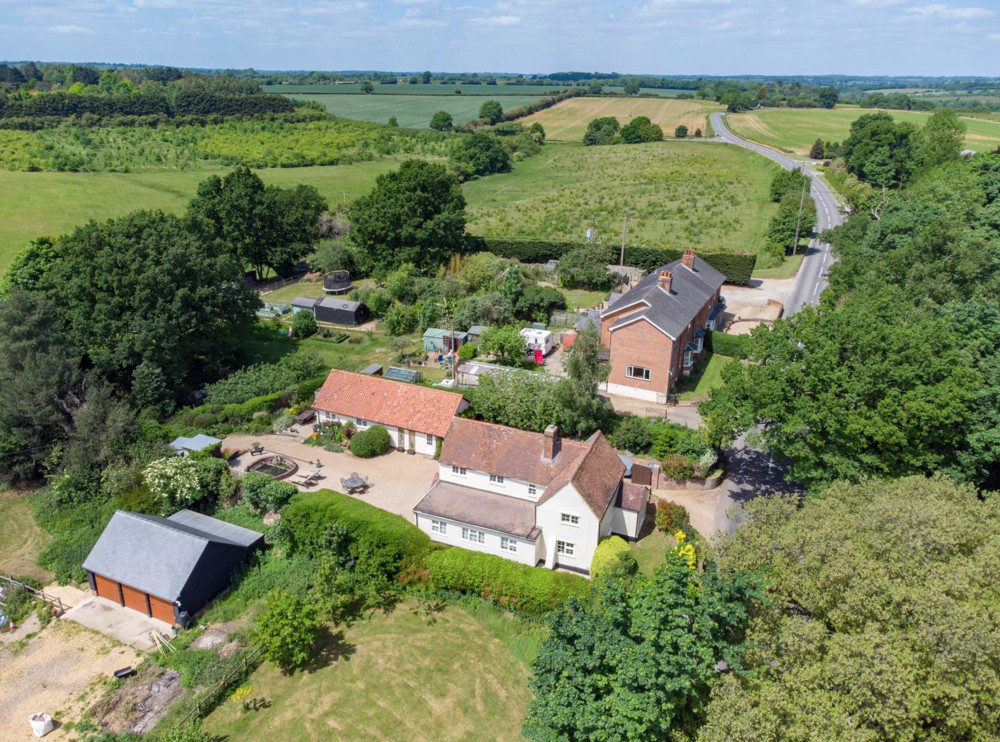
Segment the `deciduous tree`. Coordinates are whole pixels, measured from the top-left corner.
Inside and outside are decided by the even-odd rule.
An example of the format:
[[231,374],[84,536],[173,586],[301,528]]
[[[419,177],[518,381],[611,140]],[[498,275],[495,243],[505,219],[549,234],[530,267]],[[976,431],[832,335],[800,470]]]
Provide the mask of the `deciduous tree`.
[[319,635],[319,623],[315,606],[286,591],[276,590],[267,597],[264,611],[258,616],[251,631],[250,638],[254,646],[262,650],[267,658],[285,672],[292,672],[306,664],[310,657],[312,647]]

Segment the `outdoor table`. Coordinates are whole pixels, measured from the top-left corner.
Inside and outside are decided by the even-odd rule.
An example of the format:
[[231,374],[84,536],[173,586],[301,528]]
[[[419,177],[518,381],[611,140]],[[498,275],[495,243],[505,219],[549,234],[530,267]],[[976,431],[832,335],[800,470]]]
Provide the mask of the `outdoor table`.
[[362,489],[366,483],[364,479],[359,476],[351,476],[345,480],[344,485],[348,489],[349,493],[353,493],[355,490]]

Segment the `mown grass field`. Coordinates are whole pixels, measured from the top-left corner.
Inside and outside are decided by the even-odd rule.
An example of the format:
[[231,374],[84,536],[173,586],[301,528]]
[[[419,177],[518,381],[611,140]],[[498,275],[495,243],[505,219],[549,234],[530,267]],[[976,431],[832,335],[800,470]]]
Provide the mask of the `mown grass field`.
[[[455,91],[462,90],[461,95],[480,97],[518,96],[533,98],[546,97],[567,86],[519,85],[476,85],[452,83],[448,84],[407,84],[385,85],[375,83],[373,92],[368,97],[388,95],[397,95],[410,96],[415,95],[460,97]],[[264,92],[289,95],[300,98],[302,94],[358,95],[362,93],[360,83],[347,83],[343,84],[293,84],[264,86]]]
[[762,248],[767,227],[776,207],[769,199],[768,188],[777,166],[746,150],[722,144],[673,141],[647,144],[588,147],[572,144],[548,144],[540,155],[517,164],[513,172],[473,181],[465,185],[470,232],[477,235],[525,239],[582,240],[593,219],[596,224],[596,241],[605,244],[621,244],[623,213],[629,209],[628,239],[629,243],[710,251],[757,251]]
[[432,623],[417,615],[405,604],[387,616],[377,615],[320,642],[320,659],[306,671],[287,676],[266,663],[243,684],[253,688],[252,696],[267,699],[268,707],[255,711],[243,711],[239,703],[227,700],[205,720],[204,727],[211,734],[245,742],[310,739],[443,741],[456,740],[517,740],[530,697],[527,666],[478,620],[462,609],[450,607],[435,615]]
[[616,117],[623,126],[637,116],[645,116],[663,129],[665,136],[672,137],[676,127],[684,123],[692,136],[699,127],[707,137],[709,131],[708,114],[721,109],[719,105],[689,99],[679,100],[672,98],[574,98],[563,101],[555,106],[522,119],[526,126],[538,121],[544,127],[547,139],[561,141],[580,141],[585,133],[588,122],[594,118],[610,116]]
[[44,581],[51,579],[51,573],[35,564],[35,560],[49,538],[36,523],[25,492],[0,491],[0,523],[4,524],[0,530],[0,574],[17,577],[30,577]]
[[[294,99],[319,102],[328,112],[338,116],[386,124],[389,118],[395,116],[400,127],[427,128],[435,112],[444,110],[451,114],[456,124],[465,123],[478,117],[480,107],[489,96],[443,95],[439,96],[425,95],[310,94],[295,94]],[[505,110],[511,110],[532,102],[540,96],[526,96],[509,95],[496,98]]]
[[[92,219],[100,220],[125,214],[138,209],[159,209],[180,214],[194,196],[199,182],[213,173],[224,173],[229,169],[204,169],[188,171],[153,171],[137,173],[76,173],[0,171],[0,214],[4,214],[0,228],[0,273],[6,268],[15,254],[38,236],[58,236]],[[399,158],[386,158],[341,166],[258,170],[265,183],[289,187],[301,183],[315,186],[331,204],[348,202],[369,191],[378,175],[398,167]]]
[[[863,109],[855,107],[839,107],[831,110],[821,109],[774,109],[726,115],[726,123],[736,133],[744,137],[791,153],[806,155],[817,138],[827,141],[842,142],[849,134],[850,125],[863,114],[872,113],[876,109]],[[985,151],[1000,146],[1000,123],[980,118],[962,117],[967,128],[965,148],[977,151]],[[896,121],[907,121],[922,127],[932,113],[912,111],[888,111]]]

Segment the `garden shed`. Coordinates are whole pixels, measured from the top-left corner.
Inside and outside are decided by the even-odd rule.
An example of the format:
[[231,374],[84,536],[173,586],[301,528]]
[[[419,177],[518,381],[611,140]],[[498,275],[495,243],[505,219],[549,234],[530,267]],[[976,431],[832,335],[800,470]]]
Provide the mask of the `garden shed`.
[[182,510],[166,518],[124,511],[115,513],[84,562],[83,569],[87,572],[91,590],[99,596],[171,624],[183,623],[229,586],[233,574],[264,541],[263,534],[188,510]]
[[315,318],[319,322],[351,326],[357,326],[366,322],[370,317],[370,312],[367,306],[361,303],[333,297],[327,297],[317,301],[314,306]]
[[451,331],[438,328],[428,328],[423,335],[424,347],[427,352],[440,353],[445,353],[454,351],[463,345],[469,342],[469,335],[465,332]]
[[198,434],[192,437],[177,437],[168,445],[181,456],[185,456],[191,453],[198,452],[212,448],[217,448],[221,445],[222,441],[217,438],[203,434]]
[[297,297],[291,301],[291,304],[293,315],[303,311],[314,312],[314,308],[319,299],[315,298],[301,297]]

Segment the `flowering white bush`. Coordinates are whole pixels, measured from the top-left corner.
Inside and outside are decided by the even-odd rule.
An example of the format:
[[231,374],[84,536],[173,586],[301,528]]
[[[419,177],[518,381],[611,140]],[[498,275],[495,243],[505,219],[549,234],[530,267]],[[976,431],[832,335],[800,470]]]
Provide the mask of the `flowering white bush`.
[[144,471],[145,481],[150,490],[160,503],[163,514],[170,514],[199,500],[205,495],[200,485],[196,463],[186,457],[175,456],[156,460],[149,464]]

